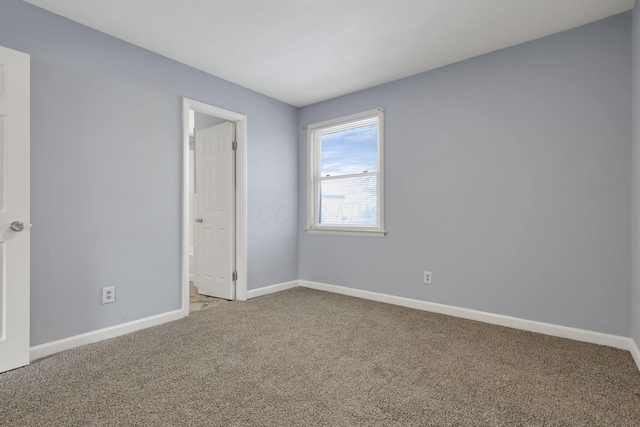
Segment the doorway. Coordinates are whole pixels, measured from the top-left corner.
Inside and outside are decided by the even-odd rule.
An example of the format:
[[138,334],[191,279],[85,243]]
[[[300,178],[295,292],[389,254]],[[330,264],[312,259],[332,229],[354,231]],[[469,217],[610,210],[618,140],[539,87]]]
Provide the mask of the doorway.
[[246,300],[246,275],[247,267],[246,244],[246,133],[247,119],[244,115],[183,97],[183,219],[182,223],[183,287],[183,311],[186,316],[190,310],[190,295],[195,291],[202,296],[194,307],[201,307],[208,296],[232,300]]

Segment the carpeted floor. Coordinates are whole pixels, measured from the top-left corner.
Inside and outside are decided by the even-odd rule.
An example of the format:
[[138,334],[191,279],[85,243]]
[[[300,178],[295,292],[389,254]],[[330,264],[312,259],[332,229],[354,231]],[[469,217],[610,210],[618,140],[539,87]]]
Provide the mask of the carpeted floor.
[[54,355],[0,376],[0,426],[188,426],[540,426],[640,426],[640,375],[629,353],[615,349],[521,331],[312,290],[298,288],[244,302],[230,302],[209,310],[199,311],[182,320]]

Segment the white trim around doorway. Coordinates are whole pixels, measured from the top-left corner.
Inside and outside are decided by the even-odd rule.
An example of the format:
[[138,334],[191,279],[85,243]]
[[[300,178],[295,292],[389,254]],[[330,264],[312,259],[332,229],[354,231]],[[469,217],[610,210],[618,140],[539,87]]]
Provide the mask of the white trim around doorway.
[[184,97],[183,102],[183,144],[182,151],[183,155],[182,172],[182,240],[181,248],[182,258],[182,311],[186,317],[189,313],[189,223],[190,219],[189,204],[189,110],[214,116],[227,120],[235,122],[237,147],[236,158],[236,196],[235,200],[236,222],[236,270],[238,274],[236,285],[235,299],[242,301],[247,300],[247,166],[247,116],[239,113],[224,109]]

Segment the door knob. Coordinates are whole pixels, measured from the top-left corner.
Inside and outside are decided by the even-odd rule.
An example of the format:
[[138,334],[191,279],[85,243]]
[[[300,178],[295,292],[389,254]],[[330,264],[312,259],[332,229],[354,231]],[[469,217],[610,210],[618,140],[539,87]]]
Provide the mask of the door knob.
[[203,223],[203,218],[195,218],[195,222],[199,223]]
[[20,221],[15,221],[10,224],[10,229],[15,232],[19,232],[24,230],[24,223]]

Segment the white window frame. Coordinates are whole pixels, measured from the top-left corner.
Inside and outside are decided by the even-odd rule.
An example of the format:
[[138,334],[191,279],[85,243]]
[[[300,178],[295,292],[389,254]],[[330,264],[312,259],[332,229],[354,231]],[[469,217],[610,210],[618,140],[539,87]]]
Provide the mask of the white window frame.
[[[308,168],[307,175],[307,226],[306,231],[310,234],[327,234],[372,237],[384,237],[386,233],[384,223],[384,112],[383,107],[359,113],[309,125],[307,129]],[[377,116],[378,121],[378,173],[364,173],[368,175],[377,174],[377,227],[346,225],[324,225],[318,223],[319,214],[315,200],[319,193],[320,183],[323,179],[320,169],[320,159],[315,159],[317,140],[316,136],[318,132],[326,129],[351,122]],[[355,176],[364,174],[352,174]]]

